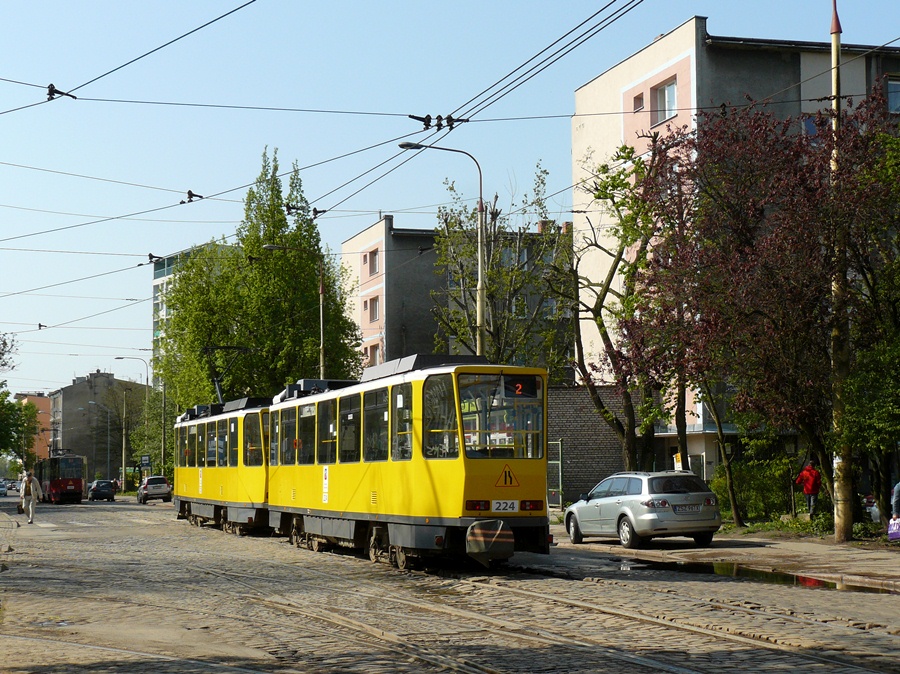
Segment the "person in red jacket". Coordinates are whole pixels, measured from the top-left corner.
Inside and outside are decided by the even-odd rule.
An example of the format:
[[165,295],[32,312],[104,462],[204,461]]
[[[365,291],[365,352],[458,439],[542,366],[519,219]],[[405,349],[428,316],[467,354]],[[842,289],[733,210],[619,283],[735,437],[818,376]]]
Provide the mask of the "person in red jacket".
[[811,517],[813,516],[817,498],[821,487],[821,474],[816,468],[816,464],[815,460],[810,460],[797,477],[795,483],[801,485],[806,499],[808,511]]

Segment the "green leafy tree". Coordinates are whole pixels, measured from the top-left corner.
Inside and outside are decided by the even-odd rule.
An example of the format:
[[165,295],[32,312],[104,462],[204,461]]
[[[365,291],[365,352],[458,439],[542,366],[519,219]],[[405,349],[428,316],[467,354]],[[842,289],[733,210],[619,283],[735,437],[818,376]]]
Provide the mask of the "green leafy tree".
[[[324,295],[325,374],[328,379],[353,378],[359,374],[361,359],[359,330],[348,315],[343,275],[335,259],[324,248],[304,194],[297,166],[293,167],[286,196],[283,191],[276,151],[271,158],[264,151],[261,173],[245,198],[245,216],[232,246],[223,240],[192,250],[179,265],[166,299],[169,316],[161,342],[157,368],[174,403],[181,407],[215,401],[217,381],[224,399],[272,395],[297,378],[318,378],[320,345],[320,278]],[[279,246],[278,250],[266,250],[265,246]]]
[[0,390],[0,451],[20,462],[25,466],[33,466],[36,458],[33,448],[40,429],[37,407],[32,403],[21,404],[12,399],[11,394],[5,387],[6,382],[2,381],[0,385],[4,389]]
[[[524,195],[521,205],[514,206],[517,219],[502,214],[497,205],[498,197],[486,205],[484,243],[485,333],[484,354],[490,362],[547,367],[554,382],[570,379],[566,367],[571,359],[571,345],[574,316],[571,302],[562,302],[550,289],[546,277],[570,269],[572,256],[571,228],[549,219],[545,202],[546,171],[538,165],[532,195]],[[435,241],[438,273],[447,279],[446,290],[432,292],[439,330],[436,336],[436,351],[475,354],[477,337],[476,311],[478,214],[476,209],[465,205],[453,184],[448,184],[453,204],[439,210],[440,223]]]

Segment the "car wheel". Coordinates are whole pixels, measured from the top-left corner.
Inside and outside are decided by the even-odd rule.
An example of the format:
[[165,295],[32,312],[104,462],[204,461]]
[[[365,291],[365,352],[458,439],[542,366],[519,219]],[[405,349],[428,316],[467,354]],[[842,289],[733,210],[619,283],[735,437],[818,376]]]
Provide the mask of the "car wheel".
[[620,542],[623,548],[636,549],[640,547],[642,543],[641,537],[636,534],[633,526],[627,517],[623,517],[619,522],[618,527],[618,533]]
[[708,547],[711,543],[713,539],[713,533],[706,532],[706,533],[695,534],[693,537],[695,544],[699,547]]
[[567,528],[570,540],[574,544],[581,544],[583,541],[583,537],[576,519],[573,515],[569,519]]

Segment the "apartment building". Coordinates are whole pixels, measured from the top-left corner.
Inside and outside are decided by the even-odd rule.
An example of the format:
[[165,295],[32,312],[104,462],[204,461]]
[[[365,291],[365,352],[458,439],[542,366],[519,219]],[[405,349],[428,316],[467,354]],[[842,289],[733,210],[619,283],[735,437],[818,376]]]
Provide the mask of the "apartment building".
[[438,327],[432,313],[433,301],[431,292],[445,285],[436,273],[434,247],[435,229],[396,229],[392,215],[384,215],[380,220],[342,243],[342,266],[349,272],[351,280],[349,301],[350,315],[360,325],[365,366],[372,366],[408,355],[419,353],[428,354],[434,352],[434,337]]
[[[693,17],[577,89],[572,127],[573,185],[590,176],[590,168],[609,158],[617,148],[626,143],[641,151],[648,146],[641,136],[649,132],[666,133],[667,127],[695,127],[697,110],[742,104],[748,99],[768,102],[768,109],[778,116],[786,117],[813,112],[827,105],[831,92],[831,44],[826,34],[822,42],[803,42],[710,35],[707,17]],[[900,48],[852,44],[841,45],[841,94],[861,98],[883,81],[891,110],[900,113]],[[703,475],[712,469],[717,461],[711,422],[702,407],[695,404],[689,421],[691,468]],[[589,195],[575,188],[573,195],[575,242],[590,229],[589,221],[602,227],[603,217]],[[606,278],[611,258],[591,253],[581,261],[581,271],[597,279]],[[587,353],[599,354],[602,349],[595,326],[587,320],[581,324]],[[659,429],[668,446],[675,445],[673,426]],[[593,298],[583,297],[590,304]]]

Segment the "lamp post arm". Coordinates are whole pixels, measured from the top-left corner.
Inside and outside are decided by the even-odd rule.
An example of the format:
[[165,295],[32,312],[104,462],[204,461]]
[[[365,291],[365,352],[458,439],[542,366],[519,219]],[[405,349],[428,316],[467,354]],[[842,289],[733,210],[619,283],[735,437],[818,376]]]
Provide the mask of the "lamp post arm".
[[479,187],[477,237],[477,276],[476,299],[476,355],[484,355],[485,337],[486,333],[485,326],[485,315],[486,293],[484,279],[484,245],[485,211],[483,199],[483,174],[479,163],[473,155],[464,150],[433,145],[426,145],[408,142],[398,144],[401,149],[419,150],[430,149],[440,150],[462,154],[472,159],[478,169]]

